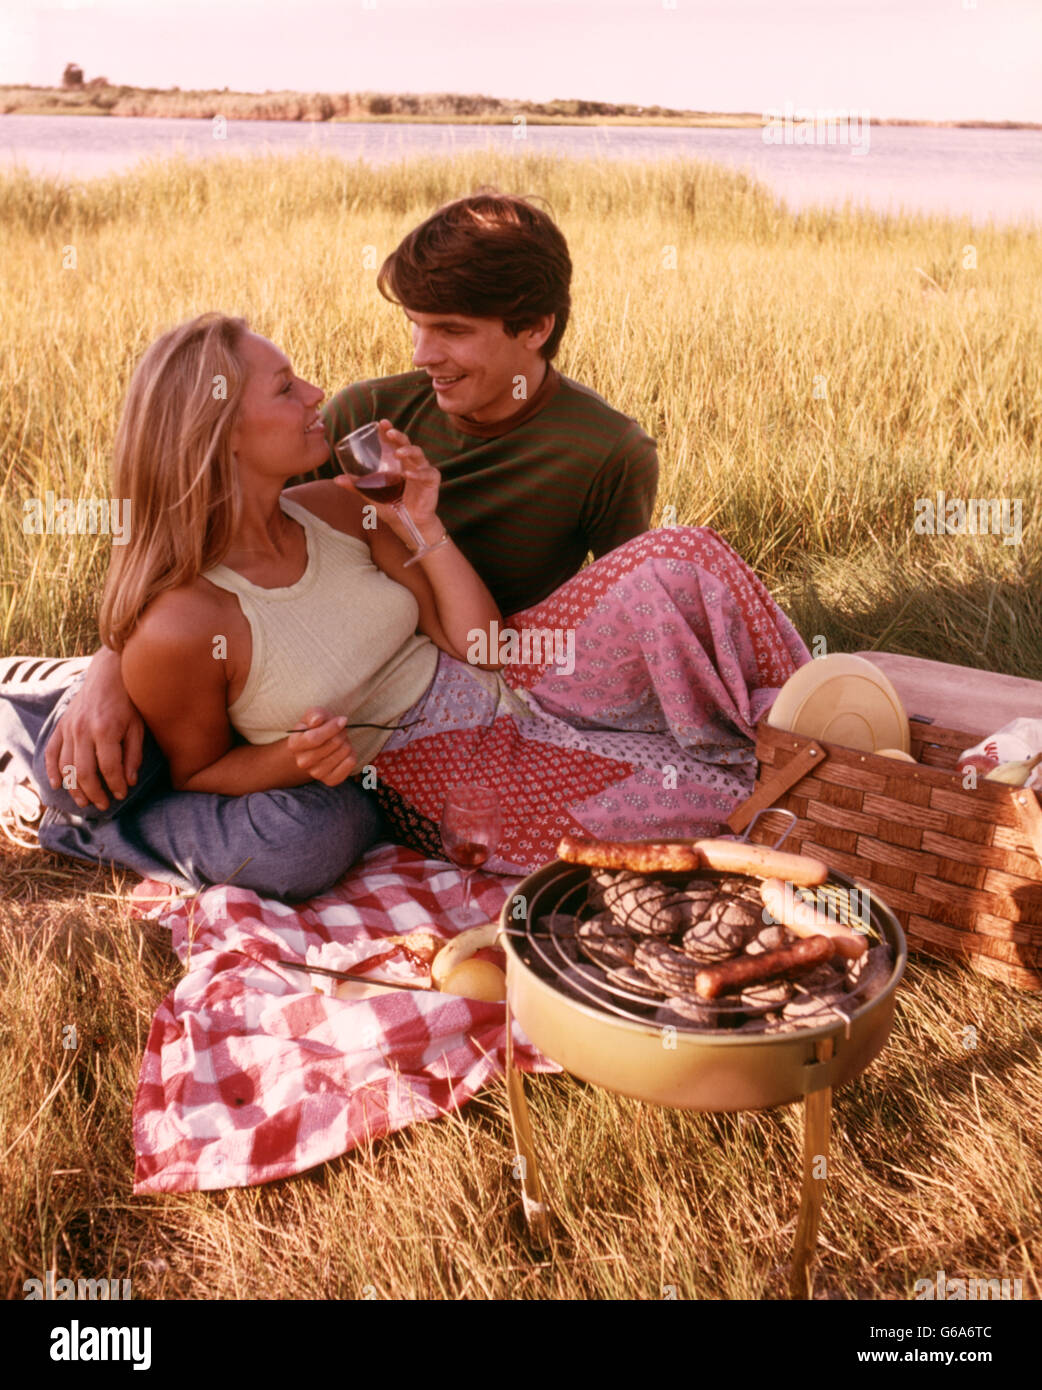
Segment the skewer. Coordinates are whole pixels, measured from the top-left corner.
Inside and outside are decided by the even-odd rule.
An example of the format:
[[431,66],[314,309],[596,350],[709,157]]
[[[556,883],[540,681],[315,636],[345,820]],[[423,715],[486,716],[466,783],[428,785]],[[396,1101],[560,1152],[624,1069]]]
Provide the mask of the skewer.
[[[349,724],[346,728],[355,729],[374,729],[390,731],[396,731],[400,729],[407,729],[424,722],[423,719],[394,725],[370,723]],[[285,732],[289,734],[310,731],[306,728],[298,727]]]
[[344,981],[365,985],[376,985],[416,991],[430,992],[429,986],[371,979],[355,974],[278,958],[276,963],[289,968],[317,974]]

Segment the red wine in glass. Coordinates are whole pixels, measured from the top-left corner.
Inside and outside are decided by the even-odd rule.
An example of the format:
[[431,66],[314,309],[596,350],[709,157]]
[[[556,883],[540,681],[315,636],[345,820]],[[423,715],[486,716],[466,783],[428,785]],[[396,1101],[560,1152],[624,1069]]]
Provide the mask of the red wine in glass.
[[336,443],[334,453],[344,471],[354,479],[355,487],[372,502],[390,504],[411,538],[415,548],[411,557],[403,563],[407,567],[444,543],[444,537],[432,545],[427,545],[401,499],[406,485],[406,478],[394,449],[381,434],[379,423],[370,423],[355,430]]
[[489,856],[491,849],[489,845],[469,841],[454,846],[448,852],[452,861],[459,866],[467,868],[474,868],[480,866]]
[[404,491],[405,481],[404,475],[382,470],[377,472],[356,478],[355,483],[357,490],[363,493],[374,502],[383,503],[394,503],[400,499]]
[[473,917],[470,900],[472,871],[488,859],[498,844],[501,834],[501,816],[497,794],[490,789],[477,784],[450,787],[445,800],[440,829],[443,848],[449,859],[466,871],[462,915],[465,922]]

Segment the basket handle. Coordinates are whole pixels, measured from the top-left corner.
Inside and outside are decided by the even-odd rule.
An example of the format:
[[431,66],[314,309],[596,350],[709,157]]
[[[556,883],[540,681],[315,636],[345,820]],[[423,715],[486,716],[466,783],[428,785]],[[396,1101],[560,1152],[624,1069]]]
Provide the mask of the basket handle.
[[793,786],[814,768],[824,763],[828,755],[825,747],[810,739],[796,756],[781,768],[773,770],[771,776],[765,779],[746,801],[740,804],[727,819],[728,826],[737,833],[743,830],[758,812],[771,806]]

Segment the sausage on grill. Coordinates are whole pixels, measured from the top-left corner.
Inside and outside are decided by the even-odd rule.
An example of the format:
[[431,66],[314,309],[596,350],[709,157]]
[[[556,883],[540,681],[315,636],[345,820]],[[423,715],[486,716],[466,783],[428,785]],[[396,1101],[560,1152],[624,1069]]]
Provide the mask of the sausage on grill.
[[754,956],[744,955],[701,969],[696,976],[695,985],[696,993],[704,999],[714,999],[723,994],[740,991],[749,985],[769,979],[791,978],[832,958],[835,944],[829,937],[821,935],[802,940],[790,946],[763,952]]
[[703,867],[703,861],[691,842],[677,841],[628,841],[588,840],[566,834],[558,846],[558,858],[567,862],[603,869],[628,870],[643,874],[684,872],[689,873]]
[[827,866],[821,861],[807,856],[790,854],[763,846],[722,839],[706,839],[691,841],[625,841],[591,840],[566,834],[558,845],[558,857],[564,861],[600,869],[628,870],[648,875],[692,871],[702,868],[728,873],[750,875],[763,879],[776,877],[804,886],[816,886],[824,883],[828,875]]

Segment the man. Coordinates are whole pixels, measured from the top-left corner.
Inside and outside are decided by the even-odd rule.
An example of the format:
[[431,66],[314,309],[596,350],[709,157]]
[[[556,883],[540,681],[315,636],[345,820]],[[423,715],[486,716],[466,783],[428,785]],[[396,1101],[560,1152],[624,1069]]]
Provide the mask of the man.
[[[633,420],[613,409],[591,390],[560,375],[552,365],[569,318],[571,263],[564,236],[546,214],[523,199],[484,193],[449,204],[408,235],[380,269],[377,283],[384,296],[402,306],[412,331],[416,371],[348,386],[327,405],[324,412],[333,442],[366,422],[387,417],[419,446],[442,474],[438,511],[456,543],[484,579],[504,614],[516,614],[545,598],[580,569],[590,551],[596,558],[649,528],[657,481],[656,447]],[[339,471],[331,460],[318,476]]]
[[[439,514],[456,543],[484,579],[504,614],[521,614],[577,572],[591,552],[596,558],[649,528],[659,469],[654,443],[633,420],[613,409],[589,389],[560,375],[552,365],[569,317],[571,264],[565,239],[548,215],[523,198],[484,192],[446,205],[408,235],[382,265],[377,282],[383,296],[401,305],[411,325],[416,371],[347,386],[323,410],[331,443],[368,421],[389,418],[442,472]],[[166,787],[164,761],[122,686],[118,655],[104,648],[92,660],[79,691],[53,708],[39,735],[34,771],[40,787],[51,786],[40,843],[80,857],[116,858],[143,873],[158,872],[141,823],[113,824],[114,813]],[[186,793],[193,800],[177,804],[178,832],[194,856],[226,799]],[[365,792],[356,786],[352,829],[360,855],[383,829]],[[217,873],[196,860],[179,866],[182,882]],[[63,770],[75,767],[75,786],[62,792]],[[131,848],[119,844],[122,827],[137,835]],[[339,470],[331,458],[316,476],[332,476]]]

